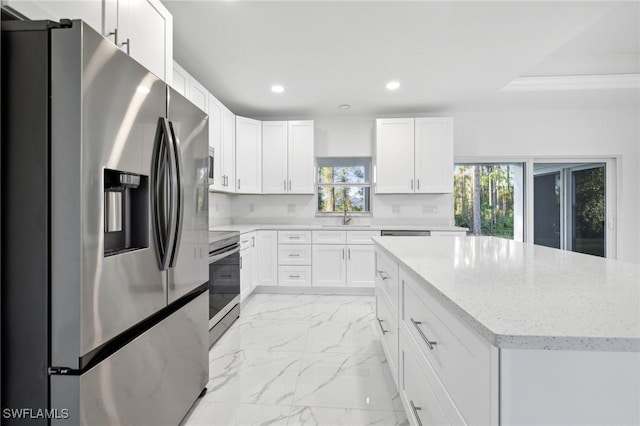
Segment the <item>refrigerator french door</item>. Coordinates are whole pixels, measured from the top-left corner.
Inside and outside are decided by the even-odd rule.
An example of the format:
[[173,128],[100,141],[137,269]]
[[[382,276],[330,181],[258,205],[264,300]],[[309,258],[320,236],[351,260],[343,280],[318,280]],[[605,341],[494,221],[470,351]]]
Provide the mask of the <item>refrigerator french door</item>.
[[[3,123],[2,145],[3,175],[2,205],[11,207],[3,213],[2,236],[3,255],[2,276],[2,408],[48,408],[54,419],[38,419],[33,424],[178,424],[205,386],[208,379],[207,226],[207,116],[130,57],[81,21],[2,23]],[[23,419],[3,419],[8,425]]]

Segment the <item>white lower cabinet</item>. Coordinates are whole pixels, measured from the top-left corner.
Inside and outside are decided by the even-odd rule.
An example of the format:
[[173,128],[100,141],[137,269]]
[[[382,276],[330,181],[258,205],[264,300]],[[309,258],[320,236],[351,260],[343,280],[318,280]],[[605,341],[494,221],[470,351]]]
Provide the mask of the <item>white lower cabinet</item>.
[[491,346],[487,341],[463,324],[443,307],[415,280],[401,267],[399,274],[401,292],[400,328],[409,336],[406,340],[414,343],[416,356],[433,370],[443,385],[444,393],[450,397],[466,422],[472,424],[491,424],[492,387],[496,385],[492,381],[492,358],[497,356],[497,349]]
[[285,286],[306,287],[311,286],[312,281],[311,272],[311,266],[307,265],[300,265],[290,266],[282,265],[278,267],[279,285],[281,286]]
[[376,313],[380,328],[379,333],[381,343],[410,423],[416,425],[498,424],[498,350],[452,315],[448,310],[438,303],[416,279],[393,259],[381,251],[376,249]]
[[375,253],[373,245],[347,245],[347,276],[346,278],[348,287],[358,287],[373,288],[375,284],[374,282],[375,276]]
[[[362,287],[373,288],[375,277],[375,254],[371,237],[379,235],[379,231],[323,231],[312,231],[313,253],[312,269],[313,273],[313,286],[324,287]],[[358,244],[346,244],[352,241]]]
[[397,311],[392,310],[389,305],[388,298],[381,291],[376,291],[376,319],[378,326],[377,330],[380,342],[388,362],[396,387],[399,387],[399,346],[399,331],[397,319]]
[[312,255],[313,260],[312,267],[312,285],[318,287],[344,287],[346,284],[347,267],[346,266],[346,246],[343,244],[313,244]]
[[311,231],[285,230],[287,231],[277,231],[277,243],[278,286],[308,287],[312,285],[312,273],[311,269],[312,259]]
[[256,232],[241,234],[240,245],[240,289],[241,301],[244,301],[254,290],[257,284],[257,267]]
[[[435,425],[466,424],[459,416],[455,416],[455,408],[451,402],[442,404],[440,400],[446,396],[439,381],[429,366],[420,357],[415,355],[405,337],[401,334],[400,341],[400,356],[401,367],[399,394],[411,425]],[[447,416],[443,404],[451,410],[452,420]]]
[[277,256],[278,252],[277,235],[277,231],[273,230],[266,230],[262,231],[257,231],[256,236],[257,243],[256,247],[257,255],[257,285],[272,286],[276,286],[278,283],[278,260]]

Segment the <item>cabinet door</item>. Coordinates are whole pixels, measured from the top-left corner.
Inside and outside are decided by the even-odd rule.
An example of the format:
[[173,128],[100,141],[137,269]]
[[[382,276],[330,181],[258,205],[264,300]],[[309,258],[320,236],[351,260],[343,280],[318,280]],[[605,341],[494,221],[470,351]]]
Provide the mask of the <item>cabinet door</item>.
[[223,106],[222,115],[222,159],[221,163],[222,175],[222,184],[225,191],[234,192],[235,190],[235,132],[235,116],[230,110]]
[[173,70],[171,86],[179,93],[184,96],[189,98],[188,93],[188,88],[190,77],[189,73],[176,62],[174,60],[173,65]]
[[278,251],[277,240],[277,231],[258,231],[257,234],[256,250],[257,256],[257,285],[273,286],[278,285],[278,262],[277,255]]
[[375,288],[375,249],[373,245],[349,245],[347,248],[347,287],[364,287]]
[[262,130],[260,121],[237,116],[236,121],[236,192],[241,193],[261,193],[262,163]]
[[[119,0],[118,4],[119,26],[119,43],[125,43],[128,39],[129,44],[126,49],[131,56],[156,75],[166,81],[171,76],[173,65],[173,36],[172,32],[173,22],[172,16],[159,0]],[[128,16],[126,26],[120,23],[120,15],[128,3]]]
[[222,155],[223,151],[222,146],[222,122],[223,106],[214,96],[210,95],[208,100],[209,106],[209,146],[212,148],[214,157],[214,175],[213,173],[214,181],[210,188],[214,190],[223,190],[224,188],[222,184]]
[[251,292],[254,291],[258,284],[258,251],[256,246],[257,242],[257,236],[255,232],[252,237],[252,241],[253,247],[251,248],[252,256],[251,261],[252,259],[251,266]]
[[376,176],[375,193],[414,193],[414,118],[405,119],[377,119],[376,124]]
[[290,121],[288,124],[288,188],[290,193],[307,194],[314,194],[314,121]]
[[286,193],[288,189],[287,162],[287,141],[288,123],[285,121],[278,121],[270,122],[264,121],[262,124],[262,166],[263,194],[279,194]]
[[312,286],[317,287],[344,287],[346,284],[346,245],[313,245],[312,252]]
[[251,286],[252,266],[252,250],[248,249],[240,252],[240,285],[241,301],[243,301],[248,297],[252,290]]
[[415,191],[421,193],[453,193],[453,169],[454,165],[453,152],[453,118],[415,118]]
[[187,98],[198,107],[205,112],[208,113],[208,100],[209,94],[205,87],[201,85],[198,81],[193,78],[189,79],[188,93]]

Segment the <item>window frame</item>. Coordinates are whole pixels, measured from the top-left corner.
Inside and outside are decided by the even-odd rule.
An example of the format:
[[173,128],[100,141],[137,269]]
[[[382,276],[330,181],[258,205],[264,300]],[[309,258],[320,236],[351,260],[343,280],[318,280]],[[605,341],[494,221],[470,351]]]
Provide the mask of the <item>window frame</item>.
[[[317,202],[318,192],[320,187],[334,187],[343,188],[358,187],[369,188],[369,211],[365,211],[361,212],[357,211],[349,211],[349,216],[360,217],[371,217],[373,214],[373,171],[373,158],[369,156],[317,156],[315,159],[314,177],[315,185],[315,195],[316,199],[315,214],[316,217],[335,217],[344,215],[344,211],[330,212],[320,211],[318,201]],[[320,166],[318,164],[318,159],[339,159],[343,160],[356,159],[365,159],[368,161],[369,171],[368,181],[361,183],[320,183],[318,178]]]

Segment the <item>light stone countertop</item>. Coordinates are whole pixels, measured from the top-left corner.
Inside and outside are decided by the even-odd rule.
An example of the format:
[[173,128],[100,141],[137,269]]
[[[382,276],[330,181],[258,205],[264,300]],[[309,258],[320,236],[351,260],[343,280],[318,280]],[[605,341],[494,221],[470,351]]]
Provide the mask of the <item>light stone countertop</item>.
[[399,262],[400,266],[421,283],[429,293],[452,313],[478,332],[497,348],[607,351],[640,351],[640,265],[612,260],[492,237],[374,237],[376,246]]
[[235,224],[233,225],[223,225],[211,227],[210,231],[239,231],[241,234],[258,230],[324,230],[357,231],[365,231],[369,230],[373,231],[388,230],[418,230],[441,231],[467,231],[467,228],[452,226],[415,225],[383,225],[377,224],[362,226],[364,225],[335,225],[309,224]]

